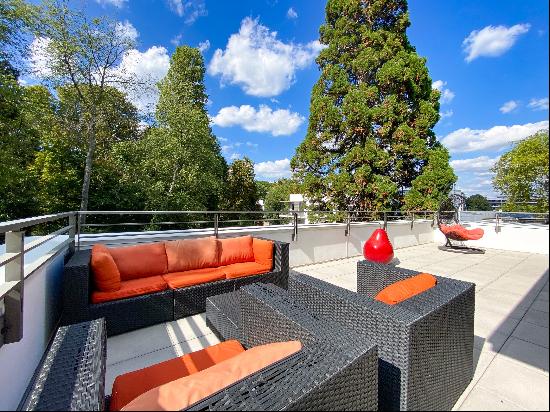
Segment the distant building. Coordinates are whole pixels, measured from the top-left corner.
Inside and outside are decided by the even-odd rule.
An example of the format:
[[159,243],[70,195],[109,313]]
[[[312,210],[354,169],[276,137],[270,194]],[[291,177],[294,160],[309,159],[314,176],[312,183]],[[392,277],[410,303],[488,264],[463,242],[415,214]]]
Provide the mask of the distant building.
[[287,210],[291,213],[287,215],[280,215],[286,217],[292,217],[292,211],[293,212],[297,212],[298,216],[298,223],[305,224],[309,223],[307,211],[307,207],[309,206],[309,201],[301,194],[290,194],[288,201],[283,201],[287,206]]

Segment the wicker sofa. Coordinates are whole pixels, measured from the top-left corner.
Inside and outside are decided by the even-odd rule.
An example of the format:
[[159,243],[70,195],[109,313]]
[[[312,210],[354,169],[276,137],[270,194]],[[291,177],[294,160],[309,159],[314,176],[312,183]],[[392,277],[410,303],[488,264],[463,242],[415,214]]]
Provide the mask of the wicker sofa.
[[[207,323],[221,339],[238,339],[246,348],[277,341],[300,340],[304,346],[303,350],[294,356],[248,378],[193,406],[190,410],[378,410],[378,360],[377,347],[363,337],[337,323],[320,319],[292,300],[286,291],[272,284],[257,284],[246,286],[238,291],[208,298]],[[224,331],[229,331],[228,335],[224,337]]]
[[315,315],[337,322],[353,329],[378,345],[380,358],[379,369],[379,409],[384,410],[450,410],[456,402],[473,377],[473,361],[475,284],[437,277],[437,286],[396,305],[388,305],[373,299],[377,293],[394,282],[416,275],[418,272],[390,266],[361,261],[358,265],[358,293],[353,292],[305,275],[293,272],[289,275],[289,294]]
[[207,297],[222,293],[233,291],[245,285],[258,282],[274,283],[286,289],[288,280],[288,243],[273,241],[273,260],[272,269],[267,273],[214,281],[181,288],[173,288],[121,299],[98,303],[93,303],[91,299],[94,287],[93,275],[91,269],[91,250],[83,250],[75,252],[65,266],[63,281],[63,307],[62,324],[66,325],[101,318],[106,318],[107,331],[110,336],[149,326],[155,324],[170,321],[204,312]]

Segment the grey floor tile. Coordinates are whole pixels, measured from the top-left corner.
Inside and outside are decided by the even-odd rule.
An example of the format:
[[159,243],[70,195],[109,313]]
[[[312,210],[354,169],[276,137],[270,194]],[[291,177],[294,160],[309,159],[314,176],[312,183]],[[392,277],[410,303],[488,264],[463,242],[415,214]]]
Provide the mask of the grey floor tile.
[[480,387],[474,387],[457,410],[463,411],[517,411],[528,410],[513,403],[499,394]]
[[549,313],[547,312],[539,311],[532,308],[527,311],[527,312],[523,320],[541,327],[545,327],[548,328],[549,326]]
[[511,360],[535,367],[548,374],[549,366],[549,353],[548,349],[513,337],[507,341],[498,354],[499,357],[503,356]]
[[497,356],[492,362],[478,382],[476,388],[481,388],[486,389],[496,394],[496,399],[507,400],[519,406],[528,410],[548,410],[549,399],[548,392],[548,388],[549,380],[548,375],[535,368],[528,366]]
[[532,343],[549,349],[549,329],[535,325],[526,321],[522,321],[514,331],[512,336]]

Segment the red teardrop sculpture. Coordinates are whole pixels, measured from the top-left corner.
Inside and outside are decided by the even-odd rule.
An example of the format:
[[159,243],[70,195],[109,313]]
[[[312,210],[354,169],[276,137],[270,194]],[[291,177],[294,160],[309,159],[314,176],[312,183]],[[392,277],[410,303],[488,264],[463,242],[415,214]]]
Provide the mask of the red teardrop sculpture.
[[366,259],[374,262],[387,264],[391,262],[394,256],[394,253],[392,245],[385,230],[381,229],[377,229],[365,243],[363,249],[363,254]]

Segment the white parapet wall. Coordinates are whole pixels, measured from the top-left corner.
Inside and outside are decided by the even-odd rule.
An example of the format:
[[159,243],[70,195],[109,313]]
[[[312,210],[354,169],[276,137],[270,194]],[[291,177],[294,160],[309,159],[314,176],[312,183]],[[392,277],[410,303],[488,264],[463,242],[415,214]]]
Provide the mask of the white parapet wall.
[[[346,224],[339,223],[329,224],[311,224],[299,225],[297,239],[292,241],[293,227],[288,225],[261,226],[224,228],[219,231],[219,236],[251,235],[290,243],[290,255],[289,260],[290,266],[297,266],[322,262],[361,255],[364,242],[369,238],[376,229],[382,227],[382,223],[371,222],[367,223],[351,223],[350,232],[346,237]],[[202,230],[173,231],[151,232],[138,232],[119,234],[103,234],[99,236],[83,237],[81,246],[88,249],[94,243],[105,243],[110,246],[123,245],[184,238],[192,238],[212,235],[212,230]],[[431,220],[415,220],[414,222],[408,221],[402,221],[388,222],[387,231],[391,242],[395,249],[433,242],[434,233]]]
[[[475,247],[497,249],[521,252],[525,252],[541,254],[549,254],[549,226],[541,224],[531,224],[527,223],[523,224],[505,223],[500,223],[498,226],[495,221],[490,221],[486,222],[473,222],[463,223],[467,229],[482,228],[485,232],[482,239],[475,241],[468,241],[463,243],[468,246]],[[443,244],[445,241],[443,234],[436,228],[434,232],[434,240]]]

